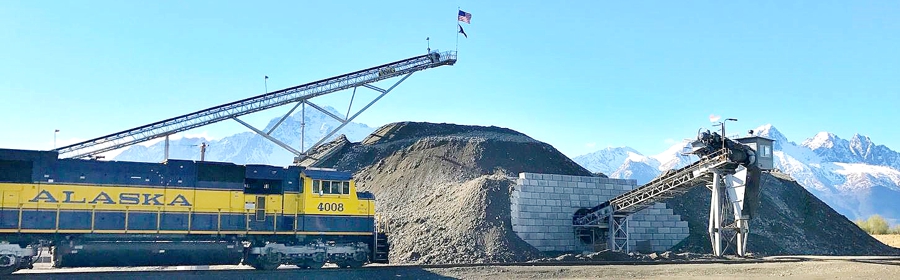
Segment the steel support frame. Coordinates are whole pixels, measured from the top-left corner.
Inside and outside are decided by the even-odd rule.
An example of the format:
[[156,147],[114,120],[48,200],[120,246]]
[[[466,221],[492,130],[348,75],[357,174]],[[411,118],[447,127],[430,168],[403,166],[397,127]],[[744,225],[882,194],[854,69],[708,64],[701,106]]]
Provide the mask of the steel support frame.
[[708,232],[714,255],[717,256],[722,256],[723,252],[722,241],[722,231],[724,231],[723,222],[724,224],[724,215],[722,207],[724,191],[724,185],[722,182],[722,176],[717,172],[713,172],[713,182],[711,188],[710,212],[708,228]]
[[[408,73],[386,90],[369,84],[362,84],[361,86],[371,89],[380,93],[378,96],[352,116],[349,116],[350,108],[348,108],[348,118],[342,118],[314,103],[308,100],[303,100],[296,105],[275,124],[268,132],[264,132],[241,120],[235,117],[234,120],[247,127],[259,135],[285,149],[295,155],[294,162],[295,164],[300,162],[308,156],[311,151],[329,139],[338,131],[354,120],[358,116],[365,111],[412,75],[414,73]],[[341,123],[337,128],[333,129],[316,143],[308,148],[301,144],[301,151],[295,149],[270,135],[299,105],[307,105],[332,118]],[[301,118],[303,118],[301,128],[301,137],[305,137],[305,106]],[[355,98],[356,92],[356,87],[354,87],[354,92],[350,101],[351,107]]]
[[629,237],[629,215],[613,215],[608,218],[609,226],[609,249],[616,252],[630,252]]
[[[345,126],[351,122],[363,112],[365,111],[387,94],[412,75],[413,73],[411,72],[402,77],[402,78],[386,90],[381,89],[377,87],[367,84],[363,84],[362,86],[373,89],[382,93],[375,98],[351,117],[343,121],[341,121],[341,125],[331,131],[317,142],[305,151],[304,155],[308,155],[310,150],[311,151],[329,139],[338,131]],[[294,159],[296,163],[302,160],[302,158],[298,159]],[[334,116],[333,117],[340,121],[340,117]]]
[[736,247],[737,255],[743,257],[747,255],[747,241],[749,233],[749,220],[742,218],[735,221],[736,225],[735,232],[736,230]]
[[245,122],[241,120],[236,117],[232,119],[243,125],[264,138],[269,140],[296,155],[299,155],[300,151],[294,149],[285,143],[260,130]]
[[[595,225],[606,220],[609,226],[609,239],[610,249],[616,251],[628,250],[628,216],[647,207],[660,200],[684,192],[700,183],[708,182],[711,193],[708,233],[715,256],[722,256],[732,243],[738,256],[745,256],[749,229],[749,217],[742,216],[741,207],[734,204],[743,201],[743,196],[733,189],[745,185],[747,173],[738,171],[743,167],[729,165],[728,154],[723,149],[701,159],[697,162],[681,169],[670,175],[658,177],[649,183],[609,200],[609,206],[594,211],[576,219],[573,224],[577,226]],[[728,216],[733,217],[732,223],[725,223]],[[729,176],[744,177],[737,180]],[[723,238],[727,232],[730,238]]]
[[277,128],[296,110],[299,106],[303,104],[303,102],[298,102],[296,105],[285,114],[282,117],[273,127],[269,129],[269,131],[265,133],[271,135],[275,130]]
[[456,61],[456,53],[451,51],[443,53],[433,53],[391,63],[302,85],[276,91],[184,115],[139,127],[111,134],[68,146],[55,149],[59,153],[61,158],[82,158],[114,150],[180,132],[245,115],[289,104],[306,100],[319,96],[372,83],[383,80],[406,75],[423,70],[444,65],[453,65]]
[[[712,170],[713,178],[711,185],[709,186],[711,190],[710,211],[708,230],[710,240],[713,250],[713,254],[717,256],[722,256],[731,245],[734,245],[735,254],[742,257],[746,255],[747,236],[749,233],[749,222],[748,218],[742,216],[740,210],[733,207],[732,200],[743,199],[739,198],[730,197],[729,193],[726,188],[733,187],[725,179],[732,170]],[[731,220],[725,220],[731,218]]]

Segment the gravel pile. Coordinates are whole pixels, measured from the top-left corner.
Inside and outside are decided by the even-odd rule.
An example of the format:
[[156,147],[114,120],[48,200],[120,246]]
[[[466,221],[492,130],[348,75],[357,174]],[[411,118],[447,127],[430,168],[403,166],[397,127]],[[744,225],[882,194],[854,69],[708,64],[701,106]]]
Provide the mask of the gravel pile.
[[[313,155],[318,161],[315,166],[354,172],[360,189],[376,193],[379,227],[389,233],[391,245],[390,262],[395,263],[430,264],[542,261],[561,259],[590,260],[607,260],[704,259],[711,251],[707,230],[709,203],[709,190],[699,186],[685,194],[665,201],[690,227],[690,236],[670,252],[650,255],[624,255],[605,252],[588,255],[566,255],[548,258],[519,238],[511,229],[509,201],[510,189],[514,184],[513,177],[522,172],[588,176],[592,174],[549,145],[512,130],[504,128],[409,122],[385,125],[360,143],[352,143],[342,137],[315,151]],[[787,176],[764,173],[759,213],[752,221],[748,249],[754,256],[806,254],[835,255],[898,255],[900,251],[882,244],[861,230],[845,217],[837,213]]]
[[332,143],[327,147],[338,147],[339,151],[318,150],[317,154],[324,155],[316,165],[354,172],[360,189],[371,191],[376,195],[379,227],[388,232],[391,244],[390,261],[396,263],[431,264],[503,262],[520,262],[543,257],[541,253],[523,241],[512,231],[510,219],[510,189],[515,183],[511,177],[521,172],[530,172],[590,176],[589,172],[549,145],[512,130],[503,128],[405,122],[390,124],[381,128],[360,143]]
[[[750,235],[748,241],[748,251],[756,256],[779,255],[900,255],[900,249],[885,245],[860,229],[851,221],[828,206],[788,176],[780,173],[763,173],[761,183],[761,195],[757,216],[750,221]],[[703,187],[697,187],[682,195],[665,201],[683,220],[688,221],[690,236],[674,248],[675,251],[684,252],[707,253],[712,251],[707,231],[710,199],[710,191]]]

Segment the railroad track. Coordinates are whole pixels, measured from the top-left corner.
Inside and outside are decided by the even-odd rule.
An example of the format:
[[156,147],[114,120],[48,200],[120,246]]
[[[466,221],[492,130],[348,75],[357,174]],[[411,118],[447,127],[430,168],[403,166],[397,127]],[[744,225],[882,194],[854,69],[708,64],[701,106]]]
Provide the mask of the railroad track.
[[405,265],[371,265],[360,268],[348,269],[326,268],[314,270],[296,268],[289,266],[276,270],[264,271],[251,269],[214,267],[210,269],[200,270],[138,270],[142,268],[122,268],[122,270],[106,271],[65,271],[69,269],[48,269],[24,270],[3,279],[170,279],[285,279],[338,279],[342,280],[357,279],[377,279],[390,278],[413,279],[447,279],[447,278],[429,271],[431,269],[494,267],[555,267],[578,266],[619,265],[641,265],[700,264],[745,264],[799,262],[812,259],[792,258],[779,258],[777,259],[740,259],[736,260],[722,259],[641,261],[579,261],[491,263],[467,264]]

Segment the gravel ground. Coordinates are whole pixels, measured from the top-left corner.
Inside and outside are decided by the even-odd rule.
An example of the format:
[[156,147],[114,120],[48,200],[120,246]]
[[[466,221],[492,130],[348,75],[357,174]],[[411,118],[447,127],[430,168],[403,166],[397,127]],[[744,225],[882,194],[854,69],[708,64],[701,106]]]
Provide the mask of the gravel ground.
[[775,278],[804,279],[896,279],[900,272],[900,261],[871,261],[872,263],[857,261],[830,260],[826,261],[811,261],[796,263],[729,264],[677,264],[667,265],[613,266],[534,267],[495,267],[453,268],[434,270],[436,274],[453,278],[466,279],[594,279],[598,278],[609,279],[658,279],[662,277],[666,279],[734,279],[771,279]]
[[193,279],[339,279],[343,280],[356,279],[569,279],[658,279],[663,277],[670,279],[772,279],[896,279],[900,272],[900,258],[846,257],[799,257],[808,260],[800,262],[781,262],[742,264],[681,264],[633,265],[553,266],[484,266],[470,267],[424,268],[413,266],[378,266],[359,269],[339,269],[301,270],[286,266],[276,271],[235,270],[224,267],[213,267],[209,270],[193,271],[176,270],[162,271],[149,271],[138,268],[126,268],[102,272],[59,273],[71,270],[42,270],[55,273],[38,273],[41,269],[21,271],[8,279]]

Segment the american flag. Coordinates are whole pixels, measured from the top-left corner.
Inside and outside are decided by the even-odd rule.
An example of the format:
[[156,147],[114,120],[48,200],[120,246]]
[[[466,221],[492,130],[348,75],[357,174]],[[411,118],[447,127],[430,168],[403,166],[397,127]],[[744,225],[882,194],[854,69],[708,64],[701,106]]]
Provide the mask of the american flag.
[[470,22],[472,15],[469,13],[459,10],[458,17],[458,21],[461,21],[470,24]]

